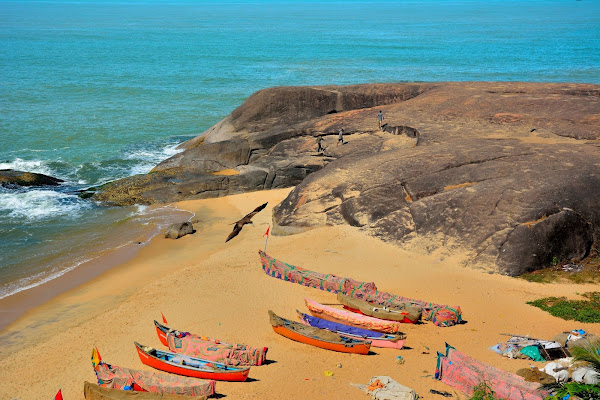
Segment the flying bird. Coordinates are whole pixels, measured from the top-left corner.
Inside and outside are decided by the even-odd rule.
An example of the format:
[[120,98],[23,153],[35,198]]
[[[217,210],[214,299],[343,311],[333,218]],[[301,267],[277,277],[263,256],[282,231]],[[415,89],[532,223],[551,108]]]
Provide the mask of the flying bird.
[[251,212],[235,223],[232,231],[227,238],[225,242],[227,242],[239,234],[245,224],[252,224],[251,218],[266,207],[268,202],[256,208]]

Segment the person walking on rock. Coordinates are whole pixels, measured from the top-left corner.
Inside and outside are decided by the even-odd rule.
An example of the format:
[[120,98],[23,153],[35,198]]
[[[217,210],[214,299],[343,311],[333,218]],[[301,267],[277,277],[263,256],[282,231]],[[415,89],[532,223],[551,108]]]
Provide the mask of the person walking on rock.
[[377,116],[378,120],[379,129],[382,129],[383,121],[384,119],[383,114],[381,110],[379,110],[378,117]]
[[345,129],[341,128],[338,135],[338,141],[336,146],[340,144],[340,141],[343,145],[344,144],[343,137],[344,130]]
[[324,149],[322,145],[322,141],[324,140],[322,136],[320,135],[318,135],[316,139],[316,142],[318,146],[317,151],[319,153],[323,151],[324,151]]

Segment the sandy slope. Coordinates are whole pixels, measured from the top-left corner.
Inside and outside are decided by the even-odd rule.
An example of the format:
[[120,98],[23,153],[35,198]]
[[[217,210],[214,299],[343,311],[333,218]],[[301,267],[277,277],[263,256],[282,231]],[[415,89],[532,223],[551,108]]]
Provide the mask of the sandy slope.
[[[543,285],[463,268],[460,254],[442,254],[424,255],[425,239],[411,253],[367,236],[352,227],[327,227],[292,236],[270,238],[268,253],[286,262],[323,272],[340,274],[358,279],[375,281],[380,289],[416,298],[462,306],[467,324],[449,328],[439,328],[429,324],[406,326],[408,350],[375,349],[377,355],[365,356],[339,354],[293,342],[274,333],[268,321],[267,310],[271,309],[283,317],[295,318],[295,309],[304,310],[304,297],[327,303],[335,303],[335,295],[270,278],[261,270],[257,250],[264,246],[263,234],[271,218],[271,208],[286,196],[289,189],[179,203],[180,207],[197,212],[197,233],[175,241],[157,237],[132,260],[30,312],[3,332],[14,332],[15,341],[23,340],[23,349],[14,352],[14,344],[2,344],[0,399],[49,399],[62,387],[65,400],[82,399],[83,380],[94,381],[89,355],[93,346],[97,346],[106,362],[145,370],[134,349],[133,340],[147,345],[160,346],[151,322],[163,312],[172,327],[233,341],[269,347],[270,365],[252,368],[250,375],[253,381],[244,383],[217,383],[217,391],[229,399],[367,399],[351,382],[364,383],[373,375],[388,375],[415,389],[426,399],[442,398],[428,393],[430,388],[453,391],[450,387],[431,378],[435,368],[435,354],[447,342],[473,357],[513,372],[530,362],[504,359],[486,348],[505,338],[498,333],[516,333],[549,339],[559,331],[582,327],[600,334],[600,324],[583,324],[560,320],[524,303],[528,300],[549,295],[571,295],[596,288],[574,285]],[[269,207],[255,217],[255,226],[246,226],[238,237],[225,245],[224,240],[231,228],[230,223],[268,199]],[[401,354],[407,362],[402,366],[394,361]],[[324,376],[326,369],[335,373],[333,377]],[[30,327],[24,335],[19,330],[26,326]]]

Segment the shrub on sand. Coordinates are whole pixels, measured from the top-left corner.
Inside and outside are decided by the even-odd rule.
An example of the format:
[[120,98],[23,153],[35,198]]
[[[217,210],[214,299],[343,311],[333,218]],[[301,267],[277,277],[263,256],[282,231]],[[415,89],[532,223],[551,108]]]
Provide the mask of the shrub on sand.
[[600,292],[589,292],[582,295],[587,300],[569,300],[563,297],[550,297],[527,302],[529,304],[548,312],[552,315],[567,320],[573,320],[590,323],[596,323],[600,322]]
[[473,396],[469,400],[500,400],[495,395],[495,393],[488,384],[488,383],[484,381],[475,386]]

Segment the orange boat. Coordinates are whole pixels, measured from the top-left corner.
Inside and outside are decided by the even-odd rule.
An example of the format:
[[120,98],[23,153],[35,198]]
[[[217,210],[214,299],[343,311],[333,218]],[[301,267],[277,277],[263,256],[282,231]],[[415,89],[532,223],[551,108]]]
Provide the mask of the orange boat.
[[159,370],[185,376],[205,379],[227,381],[245,381],[249,373],[250,367],[234,367],[189,356],[159,350],[134,342],[139,356],[142,363]]
[[330,331],[313,327],[279,317],[271,311],[269,311],[270,321],[274,331],[279,334],[292,340],[311,345],[321,348],[340,352],[367,355],[371,346],[371,341],[359,340],[342,336]]

